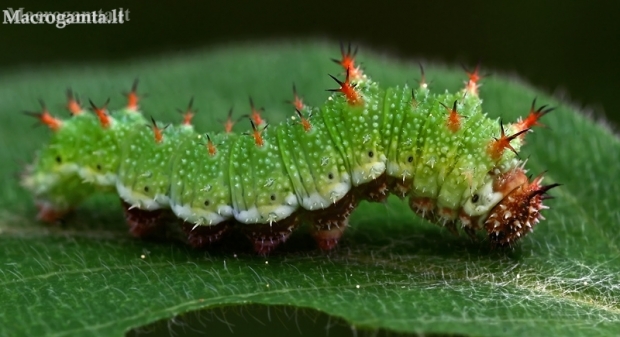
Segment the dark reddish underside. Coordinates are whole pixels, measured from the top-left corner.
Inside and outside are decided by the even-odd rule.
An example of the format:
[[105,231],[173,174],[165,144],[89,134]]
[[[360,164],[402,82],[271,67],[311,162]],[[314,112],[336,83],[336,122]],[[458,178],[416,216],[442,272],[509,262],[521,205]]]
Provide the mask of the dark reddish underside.
[[275,222],[271,224],[239,224],[238,227],[245,236],[248,237],[252,244],[254,251],[259,254],[265,255],[269,253],[289,238],[293,231],[300,223],[299,214],[292,214],[291,216],[278,222]]
[[[382,202],[387,199],[389,192],[386,176],[382,175],[378,179],[355,188],[338,201],[325,209],[313,211],[300,210],[283,220],[269,224],[243,224],[233,220],[226,221],[213,226],[200,226],[180,220],[180,227],[186,238],[188,244],[195,248],[207,248],[219,241],[235,228],[249,239],[256,253],[264,255],[268,254],[286,241],[297,227],[304,221],[311,225],[311,233],[320,249],[325,251],[334,250],[348,225],[348,218],[360,201]],[[141,238],[161,236],[166,227],[165,218],[167,211],[162,210],[152,211],[146,211],[135,208],[131,209],[129,204],[122,202],[124,213],[132,235]]]
[[187,243],[194,248],[206,248],[222,239],[230,230],[234,224],[234,221],[225,221],[213,226],[196,226],[195,224],[180,220],[181,228],[187,239]]
[[124,212],[125,218],[129,227],[129,232],[136,237],[143,238],[162,237],[165,232],[166,225],[164,221],[162,221],[166,211],[162,210],[148,211],[135,208],[131,208],[131,205],[121,200],[121,202]]
[[38,210],[37,216],[37,220],[49,223],[54,223],[60,220],[70,213],[72,209],[60,209],[60,210],[45,202],[37,201],[36,206]]
[[[297,227],[304,222],[311,224],[311,233],[319,248],[324,251],[330,251],[337,246],[348,224],[349,216],[361,201],[384,202],[391,192],[402,198],[406,196],[413,181],[388,178],[385,174],[370,182],[354,188],[337,202],[322,210],[309,211],[301,209],[285,219],[271,224],[244,224],[231,220],[212,226],[198,226],[181,220],[180,227],[186,238],[187,243],[194,248],[206,248],[219,241],[233,229],[237,229],[249,239],[255,252],[263,255],[268,254],[286,241]],[[526,233],[542,218],[539,212],[543,207],[541,202],[548,197],[544,193],[558,184],[544,186],[540,184],[542,177],[536,178],[530,183],[523,170],[516,169],[496,178],[496,190],[508,189],[502,193],[509,195],[491,211],[491,216],[485,221],[485,228],[489,234],[492,243],[499,246],[509,246]],[[159,236],[166,227],[165,215],[171,214],[170,210],[147,211],[136,209],[130,209],[129,204],[122,202],[131,234],[137,237],[148,237]],[[411,197],[409,201],[410,208],[420,216],[438,224],[457,234],[457,215],[454,210],[436,208],[435,200],[428,198],[417,198]],[[478,219],[467,219],[471,225],[463,227],[470,237],[475,238]],[[459,214],[462,221],[464,214]]]
[[312,226],[312,235],[317,243],[318,247],[322,250],[327,251],[336,247],[348,224],[348,218],[358,203],[355,194],[349,193],[342,199],[325,209],[311,212],[307,212],[306,218]]

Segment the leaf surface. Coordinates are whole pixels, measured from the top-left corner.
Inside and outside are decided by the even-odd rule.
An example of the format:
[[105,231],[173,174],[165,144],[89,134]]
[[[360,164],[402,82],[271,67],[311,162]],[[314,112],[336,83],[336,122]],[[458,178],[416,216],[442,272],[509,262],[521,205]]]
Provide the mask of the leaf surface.
[[[175,109],[185,107],[192,94],[199,111],[194,120],[201,131],[220,131],[229,108],[234,105],[236,116],[249,112],[248,95],[265,108],[268,122],[275,123],[293,115],[284,101],[292,98],[292,82],[310,105],[321,105],[333,84],[327,74],[342,75],[329,58],[338,56],[337,44],[303,43],[293,44],[246,45],[114,64],[89,65],[79,64],[15,70],[0,77],[0,157],[3,188],[0,195],[0,335],[119,336],[131,329],[197,309],[249,303],[311,308],[342,318],[359,329],[384,329],[401,332],[444,333],[485,336],[549,335],[612,335],[620,333],[620,230],[618,169],[620,162],[620,143],[617,137],[568,105],[516,81],[497,75],[485,79],[481,88],[485,111],[508,122],[527,114],[532,100],[558,107],[542,121],[550,128],[536,128],[522,152],[532,175],[547,170],[545,183],[563,183],[551,193],[556,199],[547,201],[546,219],[514,250],[492,251],[486,242],[472,242],[464,235],[455,238],[445,230],[417,218],[402,201],[391,198],[387,204],[362,204],[355,212],[340,248],[331,254],[319,253],[303,229],[278,253],[265,258],[255,256],[242,244],[211,252],[195,251],[173,242],[145,242],[128,237],[118,199],[112,195],[90,198],[63,225],[51,227],[34,222],[35,209],[28,194],[18,186],[17,174],[49,136],[49,130],[31,127],[34,121],[18,112],[37,109],[41,97],[56,115],[66,114],[63,109],[65,87],[72,86],[84,101],[104,102],[110,96],[112,108],[124,104],[121,92],[129,88],[135,76],[140,77],[140,90],[150,95],[141,104],[146,114],[170,123],[181,120]],[[359,57],[366,72],[383,85],[412,84],[420,77],[417,63],[404,63],[362,50]],[[424,65],[432,90],[457,90],[466,78],[460,68]],[[238,130],[250,128],[241,121]]]

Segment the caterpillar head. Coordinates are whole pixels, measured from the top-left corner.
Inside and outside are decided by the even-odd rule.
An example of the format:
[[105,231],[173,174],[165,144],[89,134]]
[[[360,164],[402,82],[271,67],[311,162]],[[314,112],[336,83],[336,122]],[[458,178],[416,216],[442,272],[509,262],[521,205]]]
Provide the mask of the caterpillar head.
[[543,218],[539,211],[549,208],[543,204],[543,200],[551,198],[545,193],[560,184],[541,185],[543,177],[539,176],[530,181],[522,167],[516,167],[502,174],[492,174],[490,180],[479,188],[465,203],[461,217],[466,226],[472,226],[476,228],[483,226],[487,231],[490,240],[497,246],[508,246],[515,242],[526,233],[531,232],[533,227]]
[[501,193],[503,197],[499,203],[493,208],[484,223],[485,228],[491,241],[498,246],[509,246],[527,233],[532,231],[534,226],[542,219],[545,219],[539,211],[550,208],[542,204],[543,200],[552,198],[545,193],[560,184],[541,185],[543,178],[542,174],[530,181],[522,168],[518,167],[494,178],[494,185],[497,191]]
[[539,176],[530,181],[522,167],[516,167],[504,173],[493,175],[491,180],[480,188],[468,201],[463,210],[469,214],[475,227],[484,226],[492,242],[496,245],[501,247],[510,245],[527,233],[532,231],[534,226],[543,218],[539,211],[549,208],[543,204],[543,200],[550,198],[545,192],[560,184],[541,185],[543,177]]

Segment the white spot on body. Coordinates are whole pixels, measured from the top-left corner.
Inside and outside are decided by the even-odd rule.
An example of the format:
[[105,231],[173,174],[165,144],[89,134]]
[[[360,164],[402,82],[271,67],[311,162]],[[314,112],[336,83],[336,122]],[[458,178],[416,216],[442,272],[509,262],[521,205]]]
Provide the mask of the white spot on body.
[[260,221],[260,214],[257,207],[253,206],[245,210],[235,210],[235,212],[234,216],[237,221],[247,224],[254,223],[259,223]]
[[230,218],[232,211],[228,212],[228,214],[220,214],[209,211],[204,209],[198,208],[193,208],[189,205],[173,204],[175,203],[171,204],[171,208],[175,215],[179,218],[191,223],[203,225],[215,225],[229,218]]
[[320,194],[315,192],[308,195],[309,196],[302,197],[302,200],[301,205],[304,209],[309,210],[314,210],[326,208],[329,204],[330,206],[330,201],[327,200],[323,198]]
[[353,183],[355,187],[373,180],[385,172],[386,168],[385,157],[382,153],[379,159],[382,161],[378,161],[365,164],[362,167],[354,168],[352,173]]
[[137,192],[133,191],[129,188],[125,186],[118,180],[116,184],[117,192],[119,195],[125,202],[129,204],[134,205],[140,209],[145,210],[156,210],[162,208],[161,204],[155,200],[149,197],[143,195]]
[[479,216],[489,212],[490,210],[502,200],[503,196],[500,192],[494,192],[493,187],[493,182],[491,178],[474,193],[479,195],[479,200],[474,204],[471,199],[471,195],[469,190],[465,191],[463,198],[466,198],[466,202],[463,206],[463,210],[470,216]]

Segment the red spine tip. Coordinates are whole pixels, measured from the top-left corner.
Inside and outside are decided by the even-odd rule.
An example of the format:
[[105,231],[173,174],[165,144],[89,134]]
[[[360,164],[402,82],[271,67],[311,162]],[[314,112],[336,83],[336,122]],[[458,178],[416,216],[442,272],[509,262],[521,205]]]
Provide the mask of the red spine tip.
[[193,108],[194,97],[191,97],[188,106],[185,110],[185,111],[178,109],[176,110],[183,115],[183,119],[182,124],[187,126],[191,126],[192,124],[192,120],[198,110],[194,109]]
[[69,88],[66,95],[67,97],[66,109],[74,116],[82,113],[83,111],[80,102],[74,94],[72,90]]
[[522,130],[510,136],[506,135],[502,122],[500,121],[501,134],[499,139],[496,138],[490,142],[487,150],[492,159],[496,161],[500,159],[506,149],[508,149],[518,155],[517,151],[513,148],[510,142],[521,135],[530,130],[528,129]]
[[298,94],[295,84],[293,84],[293,101],[288,101],[288,103],[292,104],[296,110],[303,110],[303,109],[305,106],[302,99]]
[[151,121],[152,123],[151,127],[153,131],[154,138],[156,142],[157,143],[161,143],[163,140],[163,131],[168,127],[160,128],[158,127],[156,122],[153,117],[151,117]]
[[207,135],[207,144],[206,144],[208,152],[210,156],[215,156],[217,152],[217,150],[209,135]]
[[258,126],[263,124],[266,121],[262,118],[260,113],[264,111],[264,108],[256,108],[252,98],[250,96],[249,100],[250,102],[251,112],[250,117],[254,124]]
[[262,136],[262,132],[268,127],[266,125],[263,129],[259,129],[252,119],[250,117],[250,122],[252,126],[252,131],[253,129],[252,135],[254,139],[255,143],[258,147],[262,147],[264,144],[264,140]]
[[468,80],[466,83],[466,91],[474,95],[478,95],[478,90],[480,86],[479,82],[482,78],[482,75],[480,73],[480,64],[476,65],[476,66],[473,71],[471,71],[465,70],[468,76]]
[[449,113],[448,118],[447,116],[446,124],[449,130],[453,132],[457,132],[461,127],[461,120],[463,117],[458,113],[457,108],[457,101],[454,101],[453,107],[451,108],[447,107],[447,106],[440,102],[440,103]]
[[340,43],[341,55],[341,60],[335,59],[331,59],[334,63],[338,64],[350,74],[353,79],[357,79],[362,76],[362,72],[359,67],[355,63],[355,58],[358,50],[357,47],[352,51],[350,42],[345,50],[344,43]]
[[548,108],[546,104],[536,109],[536,97],[532,103],[530,109],[529,115],[524,119],[518,121],[515,125],[516,129],[519,131],[531,128],[535,126],[544,127],[546,126],[538,121],[542,118],[542,117],[555,109],[554,107]]
[[56,118],[50,114],[44,102],[41,99],[40,102],[42,108],[40,112],[32,112],[26,111],[24,113],[35,118],[39,120],[41,124],[45,125],[53,131],[57,131],[62,127],[62,122],[60,119]]
[[139,109],[139,103],[140,97],[137,93],[137,89],[139,82],[140,81],[136,78],[133,83],[132,86],[131,91],[127,93],[125,93],[127,100],[126,108],[129,110],[134,111],[138,111]]
[[89,101],[92,108],[93,112],[95,112],[98,117],[103,128],[107,128],[109,127],[111,122],[110,119],[109,115],[107,113],[107,106],[109,102],[109,97],[108,99],[101,108],[98,108],[90,99]]
[[343,82],[339,80],[335,77],[331,75],[328,75],[337,82],[341,87],[337,89],[330,89],[327,91],[335,92],[339,92],[345,95],[347,100],[350,105],[357,105],[362,103],[362,100],[359,94],[355,89],[356,85],[351,83],[350,76],[350,72],[347,70],[345,81]]
[[231,108],[228,113],[228,116],[226,121],[222,123],[224,124],[225,133],[232,133],[233,128],[236,122],[237,121],[234,121],[232,117],[233,113],[233,109]]
[[296,113],[300,119],[300,123],[306,132],[308,132],[311,130],[312,126],[309,120],[303,116],[300,110],[298,109],[296,109]]

